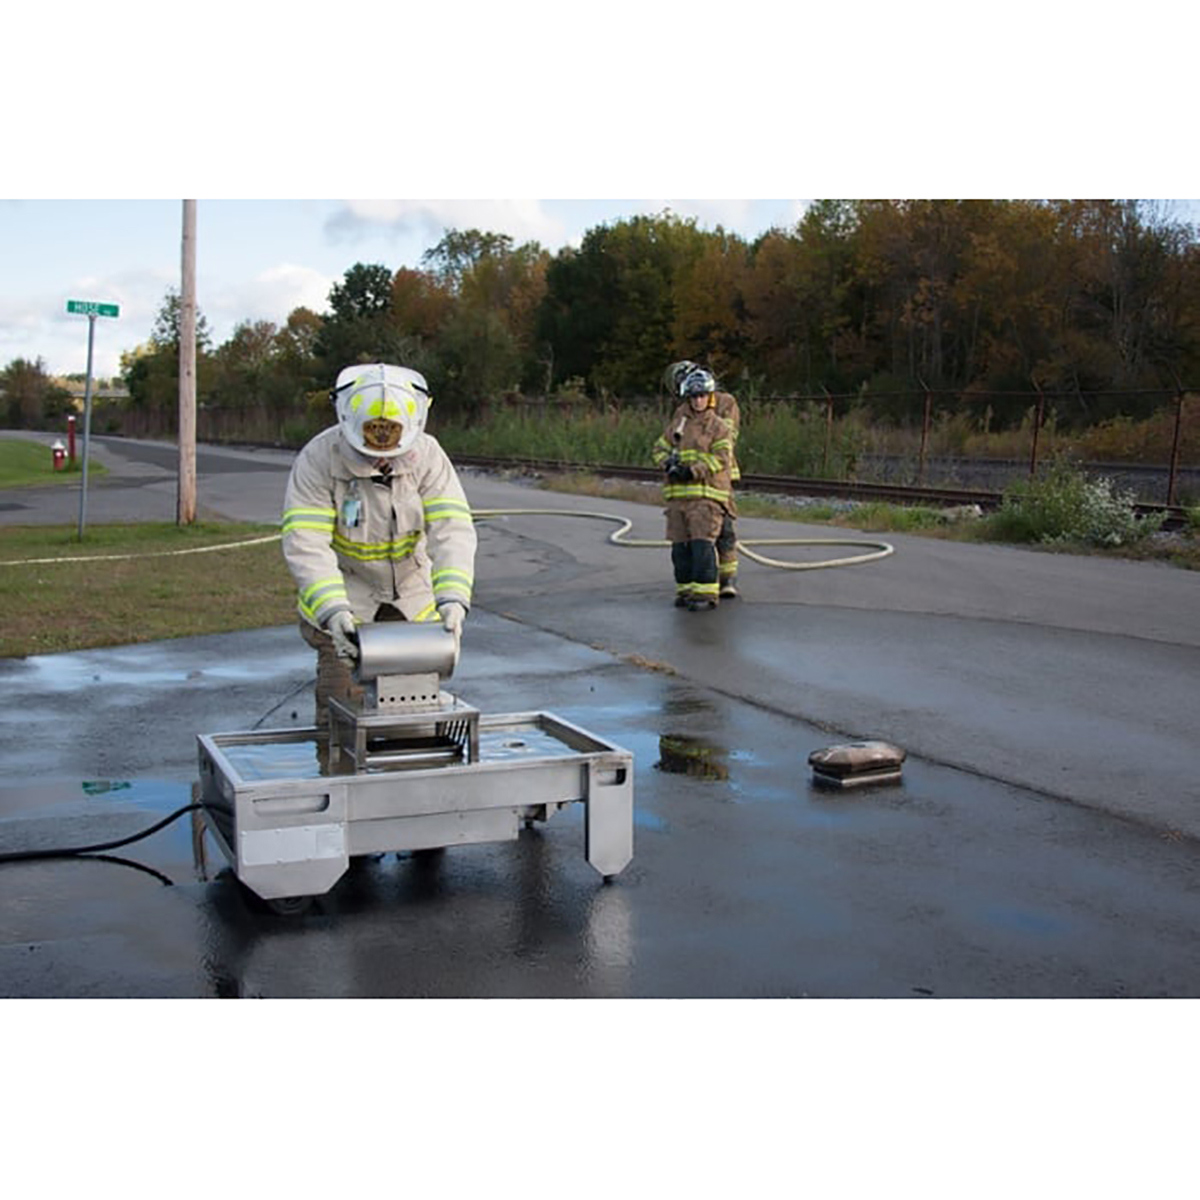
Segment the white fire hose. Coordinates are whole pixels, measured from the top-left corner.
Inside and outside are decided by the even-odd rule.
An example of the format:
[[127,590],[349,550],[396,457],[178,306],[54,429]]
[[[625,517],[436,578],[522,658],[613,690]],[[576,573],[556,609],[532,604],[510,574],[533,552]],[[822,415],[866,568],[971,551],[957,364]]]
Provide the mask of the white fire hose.
[[[853,539],[800,538],[773,538],[769,539],[737,539],[738,550],[748,558],[763,565],[786,570],[810,570],[858,564],[884,558],[894,553],[894,547],[888,543]],[[619,524],[620,528],[609,535],[608,541],[613,544],[633,548],[657,548],[670,546],[670,542],[664,539],[627,539],[623,536],[632,528],[632,521],[614,514],[590,511],[530,508],[526,509],[476,509],[473,515],[480,519],[502,516],[529,515],[579,517],[603,520]],[[750,546],[811,546],[816,545],[865,547],[870,549],[866,553],[812,562],[797,562],[775,559],[755,552]]]
[[[738,550],[748,558],[762,565],[785,570],[810,570],[853,565],[881,559],[895,553],[890,543],[856,539],[798,538],[738,539]],[[633,527],[629,519],[610,513],[564,509],[515,508],[511,509],[477,509],[472,514],[479,519],[524,515],[573,517],[603,520],[621,526],[607,538],[610,543],[628,548],[662,548],[671,544],[664,539],[628,539],[623,536]],[[39,565],[68,562],[125,560],[146,557],[168,557],[241,548],[278,540],[282,534],[277,533],[210,546],[139,554],[90,555],[55,558],[23,559],[0,563],[0,566]],[[865,553],[811,562],[796,562],[771,558],[750,548],[756,546],[848,546],[869,549]]]

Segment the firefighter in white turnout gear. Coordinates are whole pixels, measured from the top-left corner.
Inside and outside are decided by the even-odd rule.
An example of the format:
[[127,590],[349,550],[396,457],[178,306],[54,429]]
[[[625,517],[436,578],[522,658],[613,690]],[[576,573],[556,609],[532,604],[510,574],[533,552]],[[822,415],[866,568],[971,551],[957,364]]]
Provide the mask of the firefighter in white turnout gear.
[[477,538],[468,502],[453,466],[438,442],[423,430],[431,398],[424,378],[414,370],[394,365],[372,364],[342,369],[332,393],[338,424],[315,436],[298,454],[288,479],[282,524],[282,551],[297,586],[301,634],[318,652],[316,715],[318,729],[328,729],[328,697],[354,700],[362,694],[349,669],[358,655],[357,626],[379,620],[440,621],[459,637],[470,605]]

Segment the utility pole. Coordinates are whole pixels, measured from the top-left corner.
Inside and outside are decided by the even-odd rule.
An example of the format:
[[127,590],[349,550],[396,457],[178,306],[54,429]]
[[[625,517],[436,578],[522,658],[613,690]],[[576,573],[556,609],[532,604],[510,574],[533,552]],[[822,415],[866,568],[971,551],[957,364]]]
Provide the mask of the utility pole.
[[179,428],[178,437],[179,459],[177,521],[178,525],[191,525],[196,519],[196,309],[195,282],[196,256],[196,201],[184,199],[183,207],[181,295],[179,335]]

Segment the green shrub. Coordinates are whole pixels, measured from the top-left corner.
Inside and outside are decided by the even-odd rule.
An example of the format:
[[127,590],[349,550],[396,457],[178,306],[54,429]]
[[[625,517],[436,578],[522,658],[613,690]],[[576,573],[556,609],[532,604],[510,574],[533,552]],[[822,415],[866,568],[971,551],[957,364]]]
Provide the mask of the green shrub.
[[1044,474],[1032,480],[1018,481],[1006,490],[1000,510],[988,520],[992,534],[1004,540],[1050,544],[1081,543],[1097,546],[1120,546],[1140,540],[1161,527],[1161,518],[1138,518],[1135,512],[1135,498],[1132,492],[1118,490],[1110,478],[1090,477],[1077,467],[1064,460],[1056,460]]

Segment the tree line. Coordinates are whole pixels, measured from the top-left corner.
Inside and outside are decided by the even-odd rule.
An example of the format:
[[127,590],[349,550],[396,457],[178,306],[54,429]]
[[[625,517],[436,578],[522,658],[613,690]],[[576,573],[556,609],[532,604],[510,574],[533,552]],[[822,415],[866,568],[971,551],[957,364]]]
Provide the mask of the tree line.
[[[551,253],[538,244],[478,230],[449,230],[416,269],[356,262],[331,289],[324,314],[297,307],[283,323],[244,321],[215,348],[202,313],[198,320],[197,394],[202,406],[231,413],[255,413],[298,436],[329,421],[327,390],[338,369],[355,361],[400,361],[425,373],[443,413],[469,418],[490,400],[511,395],[628,401],[657,394],[664,365],[685,356],[705,362],[738,398],[854,396],[878,418],[901,418],[888,398],[920,390],[974,395],[1044,391],[1093,398],[1075,414],[1083,422],[1118,415],[1131,392],[1181,390],[1200,381],[1200,255],[1195,228],[1172,219],[1158,202],[1123,200],[826,200],[813,203],[794,227],[772,229],[753,240],[667,212],[618,220],[589,229],[579,245]],[[149,341],[121,357],[133,411],[170,414],[177,404],[179,298],[167,295]],[[1029,404],[1025,399],[989,407],[989,421],[1018,422]]]

